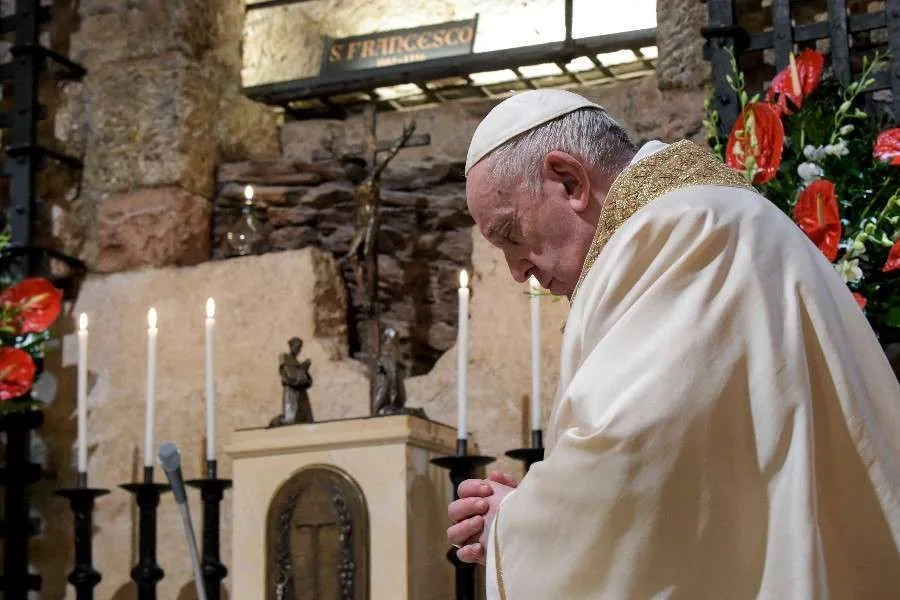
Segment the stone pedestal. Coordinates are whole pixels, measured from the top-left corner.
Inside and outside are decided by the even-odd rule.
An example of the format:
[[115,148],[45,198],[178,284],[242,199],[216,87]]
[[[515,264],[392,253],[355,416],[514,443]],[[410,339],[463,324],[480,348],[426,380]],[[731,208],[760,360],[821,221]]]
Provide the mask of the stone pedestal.
[[362,492],[368,516],[367,535],[369,541],[367,566],[369,598],[373,600],[444,600],[453,596],[453,571],[446,557],[446,504],[453,496],[447,472],[430,464],[430,459],[455,452],[455,433],[453,428],[409,415],[336,421],[236,432],[225,450],[233,459],[233,556],[231,561],[232,597],[268,599],[267,566],[273,558],[267,556],[267,523],[275,496],[283,499],[282,487],[297,474],[312,469],[337,469]]

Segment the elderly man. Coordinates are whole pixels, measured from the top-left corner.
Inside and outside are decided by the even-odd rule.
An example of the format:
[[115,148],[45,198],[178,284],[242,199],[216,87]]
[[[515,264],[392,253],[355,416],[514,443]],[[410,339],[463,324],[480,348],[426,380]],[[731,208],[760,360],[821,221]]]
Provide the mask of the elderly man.
[[488,599],[531,600],[685,598],[734,599],[897,598],[900,584],[900,386],[861,311],[833,267],[790,220],[708,152],[687,141],[668,145],[652,141],[638,150],[602,108],[568,91],[538,90],[515,95],[490,112],[473,135],[466,168],[468,207],[483,235],[504,254],[514,279],[523,283],[531,274],[556,295],[566,295],[572,303],[563,338],[559,391],[547,428],[546,459],[535,465],[517,488],[504,475],[464,482],[448,511],[453,523],[447,534],[463,561],[485,562]]

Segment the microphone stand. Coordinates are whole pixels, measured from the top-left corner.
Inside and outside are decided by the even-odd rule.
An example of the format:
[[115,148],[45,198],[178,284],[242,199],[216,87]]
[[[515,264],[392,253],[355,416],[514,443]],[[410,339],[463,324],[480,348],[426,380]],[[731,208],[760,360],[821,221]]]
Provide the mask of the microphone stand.
[[217,478],[217,460],[208,460],[206,478],[186,481],[187,485],[200,490],[203,503],[202,560],[203,579],[208,600],[220,600],[221,581],[227,576],[228,570],[220,559],[220,504],[224,497],[224,492],[232,486],[232,480]]
[[68,499],[73,515],[74,526],[75,564],[67,579],[75,587],[77,600],[93,600],[94,596],[93,589],[102,579],[101,574],[93,568],[92,559],[93,512],[95,499],[109,493],[108,489],[87,488],[87,472],[79,472],[77,476],[77,483],[75,488],[67,488],[56,490],[55,495]]
[[170,490],[170,486],[163,484],[157,484],[153,482],[153,466],[144,466],[144,483],[134,483],[124,484],[119,486],[134,495],[139,509],[139,557],[138,564],[131,570],[131,578],[138,586],[138,600],[156,600],[156,587],[159,581],[164,578],[164,572],[157,563],[156,555],[157,545],[157,511],[161,494]]
[[184,481],[181,468],[181,457],[176,445],[171,442],[164,442],[158,450],[158,460],[163,469],[170,484],[172,492],[181,515],[192,566],[195,586],[199,600],[207,600],[196,540],[193,529]]

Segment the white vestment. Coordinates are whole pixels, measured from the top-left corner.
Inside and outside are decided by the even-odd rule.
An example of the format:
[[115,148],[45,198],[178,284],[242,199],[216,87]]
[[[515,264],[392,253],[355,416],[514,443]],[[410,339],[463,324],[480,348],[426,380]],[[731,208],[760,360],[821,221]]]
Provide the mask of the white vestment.
[[547,429],[546,456],[505,500],[488,536],[486,575],[488,600],[533,600],[677,598],[727,600],[762,598],[779,600],[900,598],[900,387],[864,315],[831,264],[790,219],[757,193],[739,184],[715,158],[687,141],[670,146],[646,148],[616,180],[601,214],[601,221],[567,320],[562,347],[560,386]]

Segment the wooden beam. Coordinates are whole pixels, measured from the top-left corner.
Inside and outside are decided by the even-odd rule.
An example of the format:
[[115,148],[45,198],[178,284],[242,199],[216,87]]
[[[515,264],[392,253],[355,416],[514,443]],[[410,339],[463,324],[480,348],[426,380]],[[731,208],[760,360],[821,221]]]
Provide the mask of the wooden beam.
[[276,7],[301,3],[307,2],[312,0],[268,0],[246,5],[245,10],[246,11],[274,8]]

